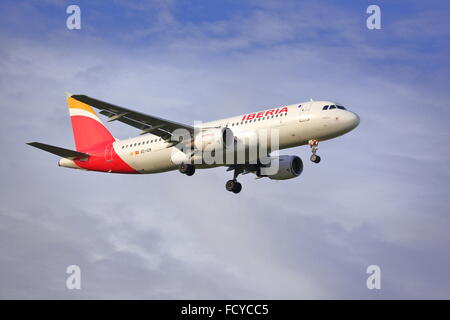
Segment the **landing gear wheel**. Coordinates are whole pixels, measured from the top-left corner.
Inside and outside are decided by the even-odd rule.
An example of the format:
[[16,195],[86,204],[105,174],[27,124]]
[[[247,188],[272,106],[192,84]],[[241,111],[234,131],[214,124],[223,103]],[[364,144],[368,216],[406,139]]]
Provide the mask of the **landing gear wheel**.
[[182,163],[179,168],[179,170],[180,172],[189,176],[192,176],[195,172],[195,167],[193,165],[189,164]]
[[315,163],[319,163],[321,159],[316,153],[318,149],[318,147],[319,141],[314,139],[311,140],[310,139],[308,143],[311,148],[312,154],[310,158],[311,161]]
[[195,167],[191,165],[189,168],[188,172],[185,174],[188,176],[192,176],[195,172]]
[[228,180],[226,184],[226,190],[234,193],[238,193],[242,190],[242,186],[238,181],[234,180]]
[[228,191],[232,192],[234,188],[237,181],[233,180],[228,180],[226,183],[225,187],[227,191]]
[[181,165],[180,163],[179,169],[180,173],[185,174],[186,174],[186,173],[188,169],[188,168],[187,164],[183,163]]
[[321,159],[320,156],[313,154],[312,156],[311,154],[310,160],[315,163],[319,163]]
[[236,182],[234,189],[231,191],[236,194],[240,192],[242,189],[242,185],[238,182]]

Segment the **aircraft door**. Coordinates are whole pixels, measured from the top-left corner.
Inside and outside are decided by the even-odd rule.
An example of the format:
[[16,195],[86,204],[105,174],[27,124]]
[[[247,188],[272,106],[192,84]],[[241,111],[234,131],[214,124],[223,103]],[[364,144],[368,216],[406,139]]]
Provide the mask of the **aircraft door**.
[[112,160],[112,144],[107,144],[105,150],[105,161],[107,162],[111,162]]
[[306,122],[310,120],[310,116],[309,115],[312,102],[307,102],[303,104],[298,106],[299,118],[299,122],[304,123],[302,122]]

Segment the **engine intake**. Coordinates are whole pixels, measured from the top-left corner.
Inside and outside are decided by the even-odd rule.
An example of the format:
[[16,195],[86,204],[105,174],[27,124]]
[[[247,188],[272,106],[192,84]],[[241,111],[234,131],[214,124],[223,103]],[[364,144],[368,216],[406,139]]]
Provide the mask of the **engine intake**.
[[[303,163],[300,157],[287,155],[281,155],[283,156],[276,157],[272,159],[271,166],[267,168],[264,168],[266,172],[269,172],[268,174],[261,174],[258,176],[264,176],[269,178],[273,180],[285,180],[298,177],[302,173],[303,169]],[[275,168],[274,161],[276,162],[278,159],[278,169],[275,173],[271,173],[270,170]]]

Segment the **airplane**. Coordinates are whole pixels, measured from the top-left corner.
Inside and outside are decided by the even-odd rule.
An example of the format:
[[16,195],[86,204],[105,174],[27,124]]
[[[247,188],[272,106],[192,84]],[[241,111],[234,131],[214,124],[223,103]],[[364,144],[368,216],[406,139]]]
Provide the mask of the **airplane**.
[[[203,169],[221,166],[227,167],[227,171],[233,171],[233,178],[225,183],[226,190],[238,194],[243,187],[236,179],[241,174],[253,173],[258,178],[266,177],[275,180],[284,180],[298,177],[303,172],[303,163],[300,157],[293,155],[272,156],[271,152],[308,144],[311,149],[311,161],[318,164],[321,159],[317,152],[319,142],[335,138],[349,132],[358,126],[360,122],[359,116],[338,103],[331,101],[310,101],[274,107],[264,110],[191,126],[135,111],[83,95],[66,93],[76,149],[72,150],[37,142],[26,143],[32,146],[62,157],[57,164],[62,167],[111,173],[140,174],[158,173],[177,170],[188,176],[192,176],[196,169]],[[132,138],[121,140],[115,138],[104,125],[93,108],[98,109],[100,114],[106,116],[108,122],[119,121],[141,130],[140,135]],[[211,150],[229,150],[234,155],[230,158],[222,157],[226,161],[209,163],[205,161],[207,148]],[[250,145],[263,149],[262,145],[276,141],[262,152],[266,152],[249,155]],[[252,140],[246,138],[263,130],[276,133]],[[235,154],[240,150],[244,150],[244,155],[239,162]],[[276,159],[275,170],[264,170],[271,167]],[[234,149],[238,142],[243,147]],[[178,130],[184,133],[177,136]]]

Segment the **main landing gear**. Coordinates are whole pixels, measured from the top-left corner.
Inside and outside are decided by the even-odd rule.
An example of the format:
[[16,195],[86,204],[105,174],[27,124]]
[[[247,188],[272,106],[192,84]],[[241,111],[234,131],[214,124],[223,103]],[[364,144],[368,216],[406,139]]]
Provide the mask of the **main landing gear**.
[[183,163],[179,165],[179,170],[182,174],[186,174],[187,176],[191,176],[195,173],[195,169],[194,165],[190,164]]
[[321,159],[320,156],[316,155],[317,149],[318,151],[318,146],[319,142],[318,140],[312,139],[311,141],[310,139],[308,143],[311,148],[312,154],[310,158],[311,161],[315,163],[319,163]]
[[234,168],[234,170],[233,179],[228,181],[227,181],[225,186],[226,190],[237,194],[238,193],[242,190],[242,185],[237,180],[237,176],[241,173],[243,172],[242,168],[238,166]]

